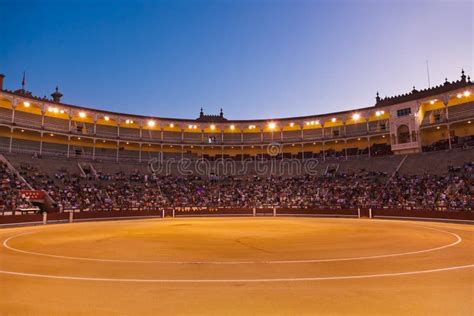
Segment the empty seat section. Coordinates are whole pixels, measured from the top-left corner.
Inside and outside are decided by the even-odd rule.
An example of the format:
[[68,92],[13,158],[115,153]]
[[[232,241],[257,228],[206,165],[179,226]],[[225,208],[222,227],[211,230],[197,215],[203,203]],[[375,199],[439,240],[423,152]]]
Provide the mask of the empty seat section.
[[39,128],[41,127],[42,116],[41,115],[37,115],[17,110],[16,112],[15,110],[15,122],[17,125],[24,126]]
[[69,131],[69,120],[63,119],[48,116],[44,116],[44,126],[45,130],[62,131],[66,132]]
[[1,107],[0,108],[0,122],[9,123],[11,123],[12,117],[12,111],[13,110]]
[[130,128],[120,127],[120,138],[129,139],[139,139],[140,137],[140,129],[136,128]]
[[362,123],[358,124],[352,124],[346,125],[345,129],[346,133],[345,135],[349,137],[352,136],[358,136],[367,134],[367,128],[366,123]]
[[118,134],[117,130],[118,130],[116,126],[112,126],[102,125],[97,124],[96,129],[96,135],[99,136],[110,138],[116,138]]
[[307,140],[308,139],[318,139],[322,138],[323,133],[322,128],[318,128],[314,129],[305,129],[303,132],[303,139]]

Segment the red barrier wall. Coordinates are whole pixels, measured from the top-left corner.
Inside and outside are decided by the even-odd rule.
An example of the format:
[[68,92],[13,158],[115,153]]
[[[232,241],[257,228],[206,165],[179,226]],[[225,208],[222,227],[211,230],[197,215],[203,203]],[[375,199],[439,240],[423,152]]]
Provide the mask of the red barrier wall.
[[336,208],[332,209],[324,208],[310,208],[306,209],[294,208],[278,208],[277,211],[277,215],[300,215],[315,216],[319,215],[324,216],[332,216],[330,215],[339,216],[358,216],[358,212],[357,209],[342,209]]
[[147,216],[162,217],[162,210],[150,210],[146,211],[144,210],[140,211],[136,210],[137,211],[94,211],[82,212],[74,213],[74,220],[89,219],[107,218],[122,217],[149,217]]
[[373,217],[381,217],[385,216],[398,217],[419,218],[434,219],[457,220],[470,221],[474,221],[474,212],[470,211],[433,211],[411,210],[406,210],[384,209],[378,209],[372,211]]
[[190,216],[203,215],[201,216],[208,215],[212,216],[215,215],[224,215],[228,216],[235,215],[249,215],[249,216],[253,215],[253,209],[249,208],[210,208],[192,209],[188,209],[184,208],[184,209],[177,208],[175,211],[175,216]]
[[0,216],[0,224],[23,223],[42,222],[43,218],[42,215],[38,214],[29,214],[27,215],[6,215]]
[[[374,218],[389,217],[395,217],[419,219],[428,219],[474,221],[474,212],[466,211],[431,211],[409,210],[381,209],[375,209],[371,211]],[[134,217],[162,217],[164,211],[160,210],[132,210],[128,211],[120,210],[111,211],[86,211],[74,213],[74,220],[91,220],[104,218],[108,219]],[[277,208],[277,216],[353,216],[358,216],[358,209],[346,209],[310,208],[306,209],[292,208]],[[217,208],[187,209],[175,209],[175,216],[199,216],[240,215],[253,216],[253,208]],[[41,214],[30,214],[26,215],[6,215],[0,216],[0,225],[15,224],[41,223],[43,218]],[[69,217],[69,213],[48,213],[48,222],[64,221],[68,221]],[[256,216],[273,216],[273,208],[256,208]],[[174,211],[170,208],[165,208],[165,216],[172,216]],[[360,209],[361,216],[368,214],[368,210]]]

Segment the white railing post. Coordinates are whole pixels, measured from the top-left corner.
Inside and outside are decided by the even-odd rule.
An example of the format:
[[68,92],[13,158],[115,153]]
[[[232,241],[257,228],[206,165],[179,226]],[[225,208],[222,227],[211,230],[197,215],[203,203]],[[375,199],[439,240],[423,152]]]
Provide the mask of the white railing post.
[[42,213],[43,217],[43,225],[47,224],[47,212],[44,212]]
[[69,223],[73,223],[74,212],[72,209],[69,213]]

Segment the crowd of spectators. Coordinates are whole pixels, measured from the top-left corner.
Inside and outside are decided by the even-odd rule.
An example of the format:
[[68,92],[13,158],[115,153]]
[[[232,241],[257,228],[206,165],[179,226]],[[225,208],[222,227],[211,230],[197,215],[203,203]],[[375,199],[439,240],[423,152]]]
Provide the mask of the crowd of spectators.
[[10,171],[8,167],[5,163],[0,161],[0,212],[11,211],[22,208],[27,208],[31,205],[27,198],[23,197],[20,190],[28,189],[25,183],[18,178],[14,172]]
[[69,173],[65,170],[59,170],[53,175],[44,174],[32,166],[24,166],[20,168],[22,174],[34,188],[46,191],[61,209],[154,209],[162,207],[293,207],[304,208],[317,207],[346,208],[371,207],[474,210],[474,172],[471,164],[466,164],[460,170],[442,175],[394,175],[393,177],[383,173],[358,172],[354,174],[336,174],[331,177],[323,176],[310,176],[286,178],[280,177],[254,177],[240,178],[230,177],[220,178],[216,177],[206,178],[191,176],[162,176],[151,174],[141,174],[137,171],[126,174],[122,172],[114,174],[101,173],[82,175]]

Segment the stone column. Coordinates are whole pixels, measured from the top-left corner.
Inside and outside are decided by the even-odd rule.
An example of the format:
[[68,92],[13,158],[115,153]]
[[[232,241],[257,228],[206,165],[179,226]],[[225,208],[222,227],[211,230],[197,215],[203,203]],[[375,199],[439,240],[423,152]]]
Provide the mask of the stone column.
[[12,101],[12,112],[11,123],[13,124],[15,121],[15,113],[17,105],[17,100],[15,97]]
[[42,130],[44,128],[45,118],[46,108],[45,110],[45,105],[43,102],[41,105],[41,116],[42,114],[41,122],[41,126]]

